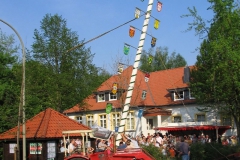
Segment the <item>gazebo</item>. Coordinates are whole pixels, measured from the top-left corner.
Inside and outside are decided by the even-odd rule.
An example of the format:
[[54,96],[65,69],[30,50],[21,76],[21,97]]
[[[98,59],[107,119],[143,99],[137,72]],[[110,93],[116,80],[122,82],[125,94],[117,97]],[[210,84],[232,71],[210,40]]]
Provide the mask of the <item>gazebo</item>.
[[[86,132],[91,131],[91,128],[88,127],[50,108],[48,108],[38,114],[32,118],[26,121],[26,143],[27,159],[32,160],[37,160],[55,159],[53,160],[63,159],[64,153],[59,153],[59,146],[63,138],[63,131],[82,130]],[[0,139],[3,143],[3,159],[14,159],[14,148],[17,143],[17,131],[18,127],[17,126],[1,134],[0,135]],[[20,134],[20,154],[22,155],[22,136]],[[94,144],[93,139],[89,137],[88,139],[92,145]],[[82,137],[82,134],[77,134],[76,137]],[[22,125],[20,128],[20,133],[22,133]],[[23,159],[21,155],[20,158]]]

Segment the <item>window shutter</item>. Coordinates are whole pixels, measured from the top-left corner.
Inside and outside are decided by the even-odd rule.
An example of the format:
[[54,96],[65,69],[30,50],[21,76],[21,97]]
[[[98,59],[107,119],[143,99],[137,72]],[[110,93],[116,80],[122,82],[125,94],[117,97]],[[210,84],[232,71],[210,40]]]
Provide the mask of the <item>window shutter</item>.
[[185,90],[184,93],[184,99],[189,99],[190,98],[189,95],[189,90]]
[[174,100],[174,92],[171,92],[171,99]]
[[86,116],[82,116],[82,124],[87,125],[86,120]]
[[121,94],[122,96],[122,91],[118,92],[117,93],[117,100],[120,100]]
[[109,101],[109,97],[110,93],[105,93],[105,101]]

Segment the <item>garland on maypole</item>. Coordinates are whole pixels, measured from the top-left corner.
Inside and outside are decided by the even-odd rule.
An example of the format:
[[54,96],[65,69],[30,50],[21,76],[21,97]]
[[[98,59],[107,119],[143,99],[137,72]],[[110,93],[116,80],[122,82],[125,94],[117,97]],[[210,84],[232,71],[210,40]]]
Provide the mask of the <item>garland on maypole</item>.
[[135,59],[131,76],[130,82],[128,88],[126,97],[122,113],[120,124],[118,131],[118,133],[116,141],[120,141],[122,137],[121,136],[120,134],[124,132],[125,122],[127,118],[129,110],[132,94],[136,78],[138,68],[141,56],[141,52],[142,52],[145,39],[147,31],[149,21],[151,13],[153,2],[153,0],[149,0],[146,14],[142,30],[139,43],[138,48]]

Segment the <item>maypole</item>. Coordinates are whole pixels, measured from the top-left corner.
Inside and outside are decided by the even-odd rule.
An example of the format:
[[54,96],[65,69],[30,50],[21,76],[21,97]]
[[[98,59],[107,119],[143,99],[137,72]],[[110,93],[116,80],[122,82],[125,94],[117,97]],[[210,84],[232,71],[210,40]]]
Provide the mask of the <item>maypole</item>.
[[122,140],[121,139],[121,135],[119,134],[123,133],[125,125],[125,122],[127,118],[129,110],[132,94],[136,78],[137,73],[140,60],[141,56],[141,52],[142,52],[145,39],[147,32],[148,25],[151,14],[152,7],[153,3],[153,0],[149,0],[146,14],[141,34],[139,43],[138,48],[135,59],[129,85],[128,87],[127,94],[124,105],[121,118],[120,125],[118,131],[118,133],[116,141]]

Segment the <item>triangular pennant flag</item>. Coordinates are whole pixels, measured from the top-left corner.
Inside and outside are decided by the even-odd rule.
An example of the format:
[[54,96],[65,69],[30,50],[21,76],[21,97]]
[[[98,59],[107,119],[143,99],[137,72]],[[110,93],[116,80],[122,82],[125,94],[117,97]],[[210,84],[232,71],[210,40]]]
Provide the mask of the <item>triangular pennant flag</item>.
[[112,104],[111,103],[107,103],[106,109],[106,113],[109,114],[111,112],[112,108]]
[[151,74],[147,73],[145,75],[145,82],[148,82],[150,77],[150,75]]
[[132,37],[134,36],[135,32],[135,28],[131,26],[130,27],[129,32],[129,36]]
[[160,21],[156,19],[155,18],[154,27],[156,29],[160,28],[159,27]]
[[157,10],[159,13],[162,9],[162,3],[158,1],[157,6]]
[[130,46],[127,44],[125,44],[124,47],[124,54],[127,55],[129,54]]
[[115,94],[117,93],[117,88],[118,84],[117,83],[113,83],[112,89],[112,93]]
[[148,64],[151,65],[153,58],[153,56],[151,54],[148,58]]
[[135,13],[135,17],[137,20],[140,16],[140,9],[136,8]]
[[155,47],[156,42],[156,38],[152,37],[151,44],[152,47]]
[[123,71],[123,65],[122,64],[118,64],[118,74],[121,74]]

